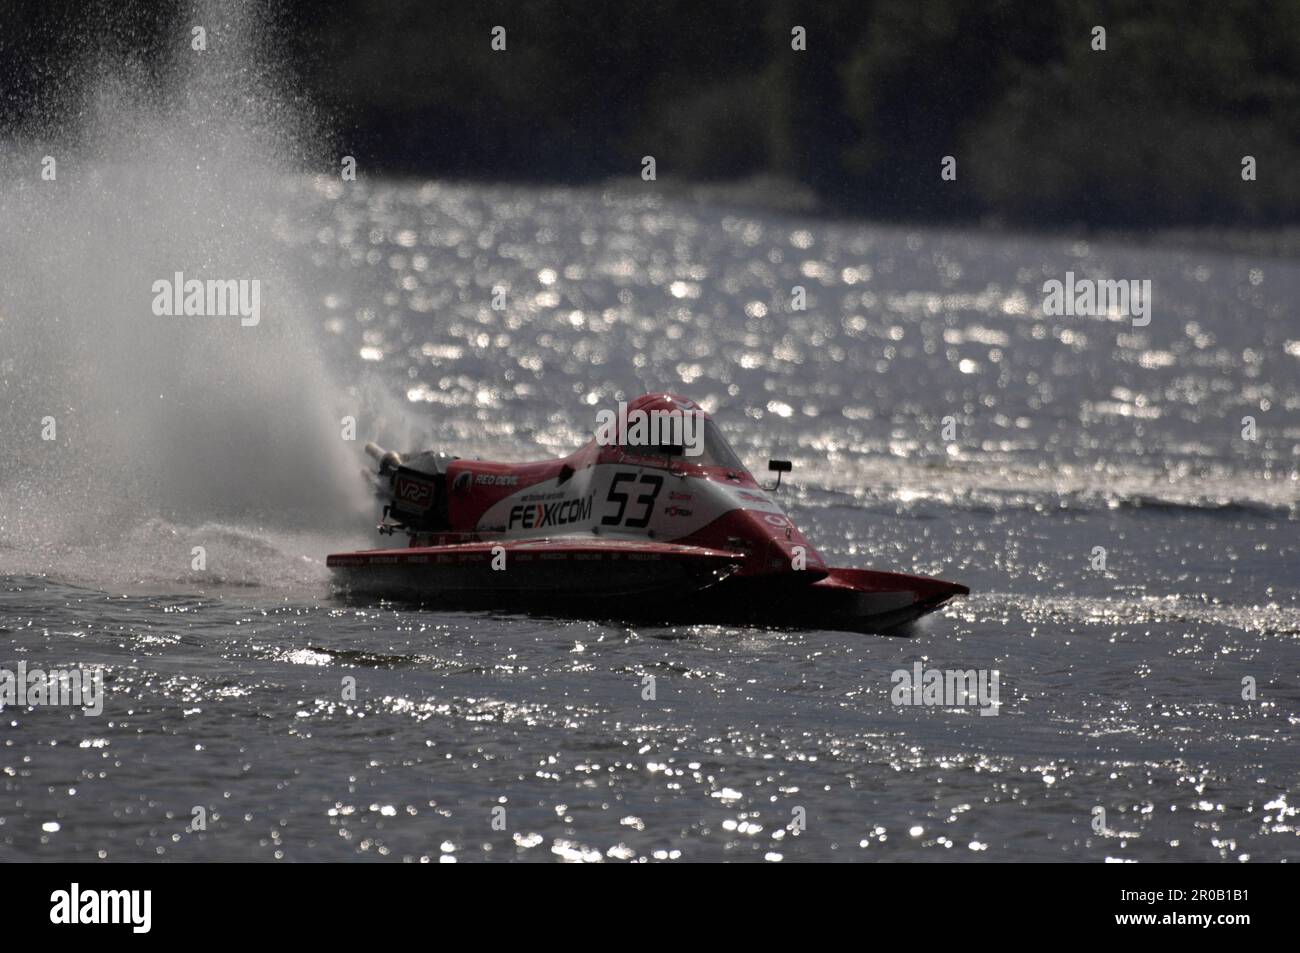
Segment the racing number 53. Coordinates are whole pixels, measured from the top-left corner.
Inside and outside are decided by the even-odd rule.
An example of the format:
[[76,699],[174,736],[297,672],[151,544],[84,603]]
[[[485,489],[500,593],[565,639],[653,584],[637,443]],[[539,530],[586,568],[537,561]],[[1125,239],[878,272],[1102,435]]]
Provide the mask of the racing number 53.
[[625,519],[630,494],[619,490],[620,484],[637,480],[637,472],[619,472],[612,478],[606,502],[617,504],[618,508],[616,514],[604,516],[601,521],[602,525],[617,525],[621,523],[630,528],[644,528],[648,526],[653,512],[653,507],[664,481],[662,476],[651,474],[642,474],[638,483],[651,488],[635,498],[635,503],[644,507],[640,516]]

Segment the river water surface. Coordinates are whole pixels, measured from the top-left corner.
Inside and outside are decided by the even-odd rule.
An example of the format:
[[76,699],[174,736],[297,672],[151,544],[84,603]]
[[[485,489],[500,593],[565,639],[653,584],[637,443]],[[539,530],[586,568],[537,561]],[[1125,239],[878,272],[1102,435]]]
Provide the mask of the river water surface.
[[[1003,860],[1272,861],[1300,858],[1300,456],[1300,267],[1290,260],[1169,247],[879,226],[705,204],[635,186],[565,190],[229,172],[230,157],[207,156],[229,187],[211,194],[185,186],[193,168],[93,164],[55,196],[15,187],[4,193],[4,246],[18,264],[0,284],[0,399],[9,404],[0,473],[0,665],[105,667],[104,714],[8,705],[0,713],[0,860]],[[585,439],[601,409],[646,390],[671,390],[704,402],[752,470],[774,455],[796,462],[781,502],[834,563],[931,574],[970,585],[973,595],[924,621],[909,639],[716,627],[661,628],[346,604],[330,592],[325,554],[375,541],[359,475],[363,440],[515,461],[567,453]],[[155,318],[148,283],[176,272],[265,279],[263,323],[242,329],[237,318]],[[1043,316],[1041,284],[1064,273],[1152,280],[1152,320]],[[927,668],[999,671],[998,708],[895,706],[891,674],[920,662]],[[47,413],[61,423],[60,440],[39,440]],[[197,228],[177,194],[212,214]],[[340,439],[343,416],[356,418],[357,442]],[[793,286],[806,288],[807,310],[791,309]]]

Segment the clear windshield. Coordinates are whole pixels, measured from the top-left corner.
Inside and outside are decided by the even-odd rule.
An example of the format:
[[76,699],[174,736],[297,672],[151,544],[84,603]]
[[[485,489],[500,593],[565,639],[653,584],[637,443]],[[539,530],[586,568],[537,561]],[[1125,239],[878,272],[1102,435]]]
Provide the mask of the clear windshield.
[[693,455],[686,452],[686,448],[679,444],[652,443],[641,447],[625,446],[626,451],[633,454],[679,457],[688,462],[698,465],[744,471],[744,465],[728,444],[712,420],[704,420],[703,425],[703,437],[701,453]]
[[711,419],[705,422],[705,444],[703,454],[694,460],[702,465],[720,467],[740,471],[744,470],[744,465],[728,444],[717,427]]

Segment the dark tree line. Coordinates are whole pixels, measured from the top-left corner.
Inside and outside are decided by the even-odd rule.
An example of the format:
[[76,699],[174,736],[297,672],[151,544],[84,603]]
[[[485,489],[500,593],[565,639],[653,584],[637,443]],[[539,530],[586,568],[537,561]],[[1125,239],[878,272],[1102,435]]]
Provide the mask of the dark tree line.
[[[895,218],[997,220],[1045,225],[1278,224],[1300,219],[1300,3],[1237,0],[1187,4],[1168,0],[768,0],[286,0],[273,8],[263,49],[294,94],[324,113],[343,146],[370,170],[491,179],[577,182],[638,173],[642,155],[655,155],[660,180],[711,180],[769,173],[807,184],[835,211]],[[47,113],[106,46],[128,51],[146,65],[167,60],[195,13],[141,0],[2,0],[7,8],[0,36],[0,121],[10,128]],[[947,154],[957,159],[957,182],[940,181],[940,161]],[[1242,181],[1242,156],[1257,160],[1257,181]],[[806,28],[807,51],[791,50],[791,29]],[[506,27],[506,52],[491,50],[491,30]],[[1094,51],[1094,26],[1105,27],[1106,51]]]

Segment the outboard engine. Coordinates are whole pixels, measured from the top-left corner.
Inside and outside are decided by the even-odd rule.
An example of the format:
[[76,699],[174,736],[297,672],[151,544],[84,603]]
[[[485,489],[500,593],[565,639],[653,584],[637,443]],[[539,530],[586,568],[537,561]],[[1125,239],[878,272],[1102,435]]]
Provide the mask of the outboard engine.
[[449,529],[446,477],[446,466],[457,457],[438,451],[424,451],[404,456],[392,451],[387,451],[373,443],[367,443],[364,451],[378,462],[378,471],[373,480],[376,495],[385,503],[380,531],[389,535],[401,528],[412,534],[444,531]]

